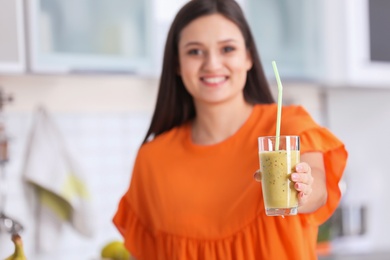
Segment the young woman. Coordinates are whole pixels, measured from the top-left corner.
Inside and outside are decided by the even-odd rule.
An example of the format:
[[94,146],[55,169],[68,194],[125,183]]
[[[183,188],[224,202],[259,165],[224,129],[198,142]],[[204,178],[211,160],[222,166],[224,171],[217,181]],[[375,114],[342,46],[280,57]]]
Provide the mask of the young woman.
[[156,107],[145,139],[138,152],[133,171],[130,187],[121,199],[113,221],[124,238],[126,246],[135,258],[141,260],[170,259],[242,260],[269,259],[317,259],[315,251],[318,226],[331,216],[341,198],[338,184],[346,163],[347,153],[342,142],[326,129],[316,124],[307,112],[300,106],[283,106],[281,135],[299,135],[301,140],[301,160],[292,176],[299,199],[299,215],[286,217],[270,217],[265,215],[261,185],[253,179],[253,174],[259,167],[257,137],[275,134],[277,107],[270,92],[249,27],[239,6],[234,0],[191,0],[179,11],[172,24],[167,39]]

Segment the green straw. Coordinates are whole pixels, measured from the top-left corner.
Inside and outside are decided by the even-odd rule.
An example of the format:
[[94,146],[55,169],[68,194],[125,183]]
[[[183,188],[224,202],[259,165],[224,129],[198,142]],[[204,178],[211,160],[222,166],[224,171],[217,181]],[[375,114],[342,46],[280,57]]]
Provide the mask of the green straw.
[[276,136],[276,140],[275,149],[276,151],[279,150],[280,134],[281,117],[282,103],[282,92],[283,88],[275,61],[272,61],[272,64],[274,72],[277,82],[278,90],[277,109]]

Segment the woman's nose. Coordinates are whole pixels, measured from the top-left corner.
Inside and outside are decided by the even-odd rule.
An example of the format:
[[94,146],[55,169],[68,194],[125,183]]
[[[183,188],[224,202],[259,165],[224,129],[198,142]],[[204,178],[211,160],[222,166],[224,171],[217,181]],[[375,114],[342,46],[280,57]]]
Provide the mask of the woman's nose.
[[204,65],[204,69],[208,70],[212,70],[220,68],[220,67],[222,63],[221,56],[216,53],[210,52],[205,56]]

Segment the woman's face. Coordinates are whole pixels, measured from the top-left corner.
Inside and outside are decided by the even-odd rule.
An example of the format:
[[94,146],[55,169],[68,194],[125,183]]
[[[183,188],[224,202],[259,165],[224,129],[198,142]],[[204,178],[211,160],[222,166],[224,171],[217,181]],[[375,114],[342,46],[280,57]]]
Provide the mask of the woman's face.
[[252,66],[252,61],[249,53],[246,48],[243,36],[237,25],[220,14],[213,14],[195,19],[182,30],[179,41],[179,73],[187,90],[193,97],[196,104],[206,103],[211,104],[226,102],[233,99],[239,98],[243,100],[243,90],[246,80],[247,72]]

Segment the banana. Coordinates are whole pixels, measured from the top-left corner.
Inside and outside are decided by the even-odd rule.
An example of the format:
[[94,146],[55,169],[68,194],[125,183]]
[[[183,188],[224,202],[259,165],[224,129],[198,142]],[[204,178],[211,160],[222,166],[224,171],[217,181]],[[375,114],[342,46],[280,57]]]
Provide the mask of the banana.
[[5,259],[6,260],[27,260],[27,259],[24,252],[23,243],[21,238],[20,235],[16,234],[13,234],[12,236],[12,240],[15,246],[15,248],[14,253]]

